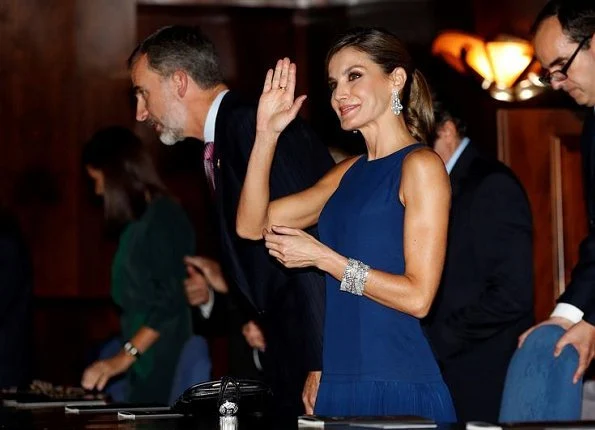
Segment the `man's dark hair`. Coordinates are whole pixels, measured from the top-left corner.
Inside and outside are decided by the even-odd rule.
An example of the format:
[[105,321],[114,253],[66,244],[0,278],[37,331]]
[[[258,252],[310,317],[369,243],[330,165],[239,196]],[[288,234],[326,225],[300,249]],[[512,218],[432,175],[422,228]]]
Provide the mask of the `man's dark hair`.
[[132,53],[128,60],[129,69],[145,54],[150,68],[163,77],[168,77],[178,70],[182,70],[189,74],[194,81],[203,89],[211,88],[223,81],[218,57],[213,44],[201,31],[198,27],[176,25],[161,28],[141,42]]
[[434,112],[436,124],[436,134],[439,128],[448,121],[450,121],[455,125],[458,136],[462,138],[466,136],[467,128],[467,124],[455,110],[449,106],[448,106],[442,101],[434,101]]
[[[559,21],[564,32],[573,42],[578,43],[595,34],[595,0],[550,0],[539,13],[532,27],[532,34],[535,34],[543,22],[550,17],[556,17]],[[583,49],[588,49],[590,45],[588,41]]]
[[145,151],[139,138],[132,131],[123,127],[116,126],[103,129],[94,134],[83,150],[82,155],[83,166],[98,170],[104,175],[104,208],[106,220],[110,226],[116,229],[130,221],[139,218],[147,208],[147,197],[154,198],[159,195],[166,194],[166,188],[163,184],[156,170],[149,154]]

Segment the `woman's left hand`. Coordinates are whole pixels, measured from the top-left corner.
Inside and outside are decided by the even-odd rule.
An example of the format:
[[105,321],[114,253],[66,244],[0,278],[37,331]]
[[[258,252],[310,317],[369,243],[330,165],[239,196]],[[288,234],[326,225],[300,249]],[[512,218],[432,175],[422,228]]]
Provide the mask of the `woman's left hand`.
[[82,387],[88,390],[96,389],[103,390],[109,379],[126,371],[132,363],[133,359],[121,354],[119,354],[108,359],[96,361],[92,364],[84,371],[81,382]]
[[286,227],[276,226],[272,226],[272,231],[265,232],[264,239],[270,255],[274,257],[286,267],[291,268],[300,268],[313,266],[318,267],[321,260],[329,249],[313,237],[302,230]]

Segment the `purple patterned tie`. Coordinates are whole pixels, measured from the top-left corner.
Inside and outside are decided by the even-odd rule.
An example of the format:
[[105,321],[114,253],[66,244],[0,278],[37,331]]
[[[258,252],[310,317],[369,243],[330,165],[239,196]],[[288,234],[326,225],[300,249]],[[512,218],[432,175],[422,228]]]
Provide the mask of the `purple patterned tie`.
[[203,160],[205,173],[211,192],[214,192],[215,188],[214,167],[214,162],[213,158],[214,154],[214,142],[210,141],[205,143],[204,150]]

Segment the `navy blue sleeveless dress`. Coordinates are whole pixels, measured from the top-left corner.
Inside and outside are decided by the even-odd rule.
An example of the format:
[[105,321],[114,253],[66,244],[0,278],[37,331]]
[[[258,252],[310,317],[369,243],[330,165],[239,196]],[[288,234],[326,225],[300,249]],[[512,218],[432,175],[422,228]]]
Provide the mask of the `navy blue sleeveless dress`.
[[[339,291],[340,281],[327,274],[326,279],[326,311],[324,337],[322,377],[314,412],[319,415],[347,416],[354,415],[415,415],[433,419],[438,422],[456,422],[453,404],[430,347],[417,318],[380,304],[368,298]],[[403,243],[404,207],[398,198],[403,160],[412,150],[425,146],[421,144],[413,144],[383,158],[368,161],[364,154],[344,175],[338,188],[324,207],[319,220],[319,232],[321,241],[342,255],[362,261],[372,268],[395,274],[403,274],[405,265]]]

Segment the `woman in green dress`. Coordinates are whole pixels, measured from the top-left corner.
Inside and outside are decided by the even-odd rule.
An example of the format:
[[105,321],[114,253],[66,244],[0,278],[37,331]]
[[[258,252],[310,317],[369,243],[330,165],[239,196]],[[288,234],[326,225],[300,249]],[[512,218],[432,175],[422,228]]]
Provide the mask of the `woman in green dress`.
[[96,361],[85,370],[81,382],[84,388],[102,390],[110,379],[125,372],[127,383],[126,401],[168,403],[176,365],[182,348],[191,335],[191,315],[185,298],[183,283],[186,275],[183,257],[195,254],[195,237],[193,229],[183,209],[169,197],[148,154],[135,134],[123,127],[112,127],[98,132],[84,148],[83,163],[95,186],[95,193],[103,197],[106,222],[119,230],[119,245],[113,261],[111,295],[121,310],[121,333],[125,341],[117,354],[107,359]]

